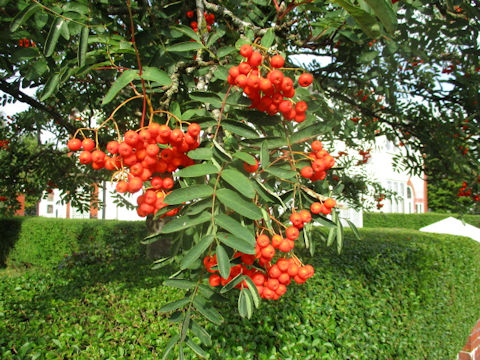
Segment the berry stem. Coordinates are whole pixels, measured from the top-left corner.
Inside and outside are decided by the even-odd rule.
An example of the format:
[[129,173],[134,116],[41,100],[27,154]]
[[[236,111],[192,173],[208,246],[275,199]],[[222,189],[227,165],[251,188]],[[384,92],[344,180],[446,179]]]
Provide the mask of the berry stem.
[[230,85],[226,92],[226,93],[222,102],[222,105],[220,111],[219,117],[217,123],[217,127],[214,136],[213,140],[216,140],[220,127],[221,122],[227,99],[231,89],[233,85]]

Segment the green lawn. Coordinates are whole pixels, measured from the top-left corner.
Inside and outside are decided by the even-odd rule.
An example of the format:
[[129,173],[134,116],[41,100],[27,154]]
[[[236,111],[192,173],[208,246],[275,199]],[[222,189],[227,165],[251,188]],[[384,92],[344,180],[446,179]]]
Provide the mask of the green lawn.
[[[354,241],[348,231],[344,253],[340,256],[320,244],[315,259],[303,258],[316,267],[316,275],[305,284],[290,286],[286,295],[276,302],[264,301],[251,320],[241,319],[236,313],[236,296],[220,306],[226,322],[218,328],[204,323],[212,334],[213,346],[207,349],[211,359],[453,359],[464,343],[471,328],[480,316],[478,297],[480,290],[480,245],[468,239],[434,235],[411,231],[363,229],[361,241]],[[151,270],[148,261],[132,260],[69,267],[50,271],[33,269],[23,271],[1,270],[0,275],[0,359],[158,359],[173,330],[165,315],[157,312],[161,306],[182,296],[178,290],[162,286],[164,273]],[[188,352],[186,358],[197,358]]]

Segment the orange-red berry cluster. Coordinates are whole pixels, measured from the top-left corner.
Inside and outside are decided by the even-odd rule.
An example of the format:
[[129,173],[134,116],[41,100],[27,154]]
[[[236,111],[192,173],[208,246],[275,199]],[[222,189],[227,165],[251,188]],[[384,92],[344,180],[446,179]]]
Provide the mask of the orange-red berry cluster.
[[[462,184],[462,186],[459,190],[457,196],[458,197],[470,197],[475,201],[480,201],[480,195],[478,194],[472,194],[472,188],[468,187],[467,181],[466,183],[465,180]],[[479,181],[480,183],[480,179],[479,177]]]
[[25,38],[18,40],[18,46],[23,47],[36,47],[36,46],[35,42],[26,38]]
[[[211,27],[215,22],[215,15],[211,13],[204,12],[204,17],[207,24],[207,31],[211,32]],[[189,25],[196,32],[198,32],[198,22],[196,21],[191,21]],[[187,18],[192,20],[195,16],[195,12],[192,10],[186,13]]]
[[[229,68],[228,82],[232,85],[239,86],[252,102],[251,107],[270,115],[274,115],[280,113],[288,120],[293,120],[300,123],[304,121],[306,117],[305,113],[308,108],[307,104],[303,101],[293,102],[291,99],[295,94],[294,82],[292,78],[285,76],[281,70],[285,62],[284,58],[280,55],[275,55],[270,58],[270,65],[272,69],[263,77],[261,73],[261,67],[265,59],[261,52],[254,50],[251,45],[245,44],[240,48],[240,55],[247,59],[236,66]],[[313,75],[304,72],[298,79],[298,84],[303,87],[309,86],[313,80]]]
[[317,214],[322,213],[323,215],[327,215],[331,213],[332,209],[336,206],[336,202],[333,198],[329,198],[322,202],[316,202],[312,203],[310,207],[310,211],[314,214]]
[[372,150],[370,149],[369,149],[365,151],[363,150],[359,150],[358,154],[362,156],[362,159],[357,162],[357,166],[358,165],[366,164],[371,157],[370,151]]
[[376,207],[378,208],[376,209],[380,209],[385,205],[381,202],[384,200],[385,200],[385,195],[383,194],[381,194],[375,199],[377,203]]
[[[70,139],[67,145],[71,151],[78,151],[83,149],[79,156],[79,161],[83,164],[90,164],[95,169],[105,169],[119,172],[121,180],[117,182],[116,191],[120,193],[137,193],[146,185],[147,189],[137,200],[138,205],[137,210],[138,215],[143,217],[155,213],[166,205],[163,201],[166,194],[165,190],[170,190],[174,185],[173,178],[164,174],[171,174],[180,167],[186,167],[194,164],[193,160],[188,157],[185,153],[198,147],[198,138],[200,131],[200,126],[195,123],[190,124],[186,132],[179,129],[172,129],[166,125],[161,125],[157,123],[151,123],[148,127],[137,131],[130,130],[125,133],[122,141],[110,141],[106,148],[111,156],[106,155],[103,151],[98,148],[93,140],[86,138],[82,141],[76,138]],[[166,213],[167,216],[175,215],[179,209],[173,209]],[[163,148],[158,147],[160,143]]]
[[7,149],[8,147],[9,141],[7,140],[0,140],[0,149]]
[[[292,250],[295,245],[295,241],[299,236],[299,230],[306,223],[311,222],[311,214],[308,210],[293,213],[290,218],[294,225],[286,228],[285,238],[277,233],[270,238],[267,234],[259,234],[256,239],[255,251],[255,255],[250,255],[242,253],[236,253],[234,257],[240,257],[241,263],[232,267],[228,278],[223,278],[214,270],[210,269],[217,264],[217,260],[216,255],[205,257],[204,264],[207,270],[214,274],[209,277],[209,284],[214,287],[221,285],[224,286],[234,278],[241,273],[251,278],[256,286],[259,293],[262,298],[275,300],[287,292],[287,286],[291,283],[292,279],[299,284],[303,283],[309,278],[314,275],[314,268],[310,265],[302,266],[299,260],[294,257],[287,258],[279,257],[275,262],[271,261],[276,257],[276,250],[286,253]],[[245,281],[235,286],[239,288],[247,286]],[[257,267],[250,267],[257,261]],[[263,267],[263,271],[258,270],[258,267]]]
[[[264,272],[250,266],[254,264],[255,256],[236,252],[235,257],[241,257],[242,263],[232,267],[228,279],[222,278],[217,272],[218,270],[210,269],[217,264],[217,260],[216,255],[204,257],[204,264],[208,272],[214,273],[209,277],[209,284],[213,287],[220,286],[224,286],[239,274],[242,274],[251,278],[262,298],[277,300],[286,293],[288,285],[293,281],[298,284],[301,284],[314,275],[314,268],[310,265],[303,266],[298,259],[294,257],[288,258],[280,258],[273,264],[264,267]],[[234,286],[237,288],[247,287],[247,283],[244,281]]]
[[329,154],[323,147],[322,142],[316,140],[311,143],[312,151],[309,156],[312,160],[311,165],[303,167],[300,172],[302,177],[310,179],[311,181],[324,180],[326,176],[326,171],[333,167],[335,163],[334,157]]

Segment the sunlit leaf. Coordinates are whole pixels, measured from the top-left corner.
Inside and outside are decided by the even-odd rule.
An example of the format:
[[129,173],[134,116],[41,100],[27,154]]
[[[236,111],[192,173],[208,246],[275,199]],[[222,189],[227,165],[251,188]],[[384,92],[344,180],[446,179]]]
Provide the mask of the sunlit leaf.
[[226,206],[232,209],[237,213],[250,219],[255,220],[259,220],[262,216],[261,209],[252,202],[246,200],[240,196],[237,192],[227,189],[217,189],[216,195],[221,202]]

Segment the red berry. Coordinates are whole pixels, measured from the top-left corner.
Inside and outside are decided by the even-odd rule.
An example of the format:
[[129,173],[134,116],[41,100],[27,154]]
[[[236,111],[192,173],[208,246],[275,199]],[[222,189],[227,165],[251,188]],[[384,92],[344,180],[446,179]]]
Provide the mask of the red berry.
[[243,166],[245,170],[246,171],[250,173],[251,173],[255,172],[258,168],[259,167],[259,163],[257,159],[255,165],[251,165],[247,163],[243,163]]
[[307,73],[304,73],[299,77],[298,82],[301,87],[306,87],[310,85],[313,81],[313,77],[311,74]]
[[294,263],[290,263],[287,271],[290,276],[296,276],[298,274],[299,266]]
[[190,135],[195,138],[196,137],[200,134],[201,129],[199,124],[195,123],[191,123],[188,127],[187,131],[189,135]]
[[301,210],[299,213],[302,219],[303,223],[308,223],[310,222],[312,218],[311,213],[307,210]]
[[173,143],[177,144],[182,142],[184,137],[184,134],[182,130],[180,129],[175,129],[171,131],[170,137],[170,141]]
[[248,58],[252,55],[253,51],[253,50],[252,46],[248,44],[245,44],[241,46],[240,51],[240,55],[246,58]]
[[287,259],[282,258],[278,260],[276,264],[280,270],[282,272],[286,272],[290,263]]
[[291,240],[294,240],[298,238],[299,236],[299,232],[298,228],[294,226],[291,226],[286,229],[286,237]]
[[123,181],[119,181],[116,185],[116,191],[120,193],[125,193],[128,189],[128,183],[122,180]]
[[242,74],[246,75],[251,71],[251,67],[248,62],[243,62],[238,65],[238,67],[239,73]]
[[252,281],[253,281],[255,285],[259,286],[263,286],[263,285],[265,281],[265,275],[261,273],[257,273],[252,276]]
[[279,104],[278,109],[281,113],[286,114],[291,113],[289,112],[293,109],[293,105],[291,101],[289,100],[284,100]]
[[275,250],[272,245],[267,245],[266,247],[262,249],[261,254],[263,258],[269,259],[273,258],[275,254]]
[[284,58],[280,55],[275,55],[270,59],[270,63],[273,68],[279,68],[283,67],[285,62]]
[[164,189],[168,190],[174,187],[174,182],[172,178],[165,178],[163,179],[163,183],[162,185]]
[[215,287],[220,285],[221,283],[221,279],[220,275],[216,274],[212,274],[209,279],[209,282],[210,286]]
[[77,151],[81,149],[82,145],[82,141],[80,139],[74,138],[68,141],[67,145],[69,149],[69,150],[73,151]]
[[125,158],[132,154],[132,150],[133,151],[132,147],[125,142],[121,142],[118,147],[118,153]]
[[189,18],[193,18],[194,16],[194,11],[187,11],[186,16]]
[[309,166],[306,166],[302,168],[300,172],[302,177],[306,178],[310,178],[312,177],[314,172],[313,168]]
[[308,108],[307,103],[303,101],[300,101],[296,103],[295,108],[296,111],[301,113],[305,112]]
[[277,234],[272,236],[271,243],[274,248],[278,249],[283,240],[282,236],[281,236]]
[[263,58],[260,52],[255,51],[254,50],[248,59],[248,63],[253,67],[258,67],[262,62]]
[[269,269],[268,274],[270,278],[278,278],[282,273],[282,272],[277,265],[274,265]]
[[151,182],[150,182],[152,187],[157,190],[161,189],[163,185],[163,181],[161,177],[157,176],[156,176],[152,178]]
[[284,76],[282,72],[278,70],[273,70],[268,73],[267,77],[271,82],[273,84],[278,88],[281,86]]
[[79,158],[80,163],[85,164],[89,164],[92,160],[92,156],[90,152],[88,151],[84,151],[80,153]]
[[158,146],[159,145],[153,144],[149,144],[146,148],[146,154],[151,157],[155,157],[159,152],[160,150]]
[[[303,224],[302,218],[300,214],[295,212],[291,214],[289,218],[292,223],[295,227],[297,227]],[[288,233],[287,236],[288,238]]]
[[130,193],[134,193],[140,190],[143,186],[143,182],[141,178],[137,177],[134,177],[130,179],[128,185],[128,190]]
[[82,146],[83,150],[88,151],[90,151],[94,149],[95,147],[95,142],[92,140],[87,138],[82,141]]
[[293,88],[293,81],[292,79],[288,77],[284,77],[281,84],[281,89],[283,93],[287,93],[291,91]]
[[119,143],[116,141],[110,141],[107,145],[107,151],[112,154],[117,154],[119,149]]
[[212,25],[215,21],[215,15],[213,14],[207,14],[205,17],[207,24]]
[[311,146],[313,151],[317,152],[322,150],[323,148],[323,146],[321,142],[317,140],[316,140],[312,142]]
[[262,234],[257,237],[256,242],[262,249],[270,244],[270,240],[268,236],[264,234]]
[[92,161],[96,163],[99,163],[104,161],[105,157],[105,153],[103,151],[99,150],[94,150],[96,151],[93,151],[91,155],[92,155]]
[[139,136],[135,131],[131,130],[130,130],[126,132],[124,136],[124,141],[129,145],[133,147],[134,145],[135,147],[138,141],[139,137]]
[[332,208],[336,206],[336,201],[334,199],[330,198],[326,199],[324,203],[325,207],[330,208]]

